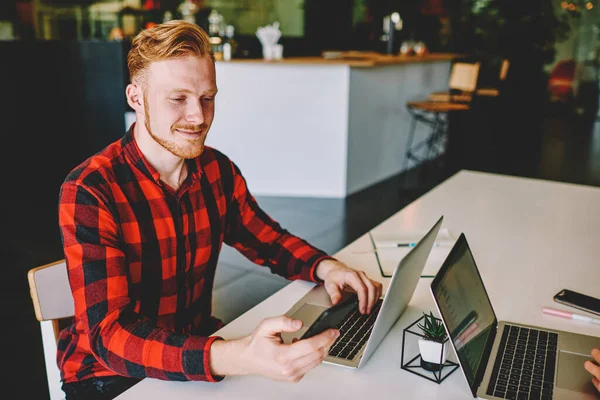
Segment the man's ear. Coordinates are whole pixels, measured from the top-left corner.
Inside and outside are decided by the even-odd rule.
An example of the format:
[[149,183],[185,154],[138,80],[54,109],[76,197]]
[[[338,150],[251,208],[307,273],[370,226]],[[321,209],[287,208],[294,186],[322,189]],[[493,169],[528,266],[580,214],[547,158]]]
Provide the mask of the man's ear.
[[143,113],[144,111],[142,89],[139,85],[135,83],[130,83],[126,88],[126,95],[127,101],[131,108],[138,112]]

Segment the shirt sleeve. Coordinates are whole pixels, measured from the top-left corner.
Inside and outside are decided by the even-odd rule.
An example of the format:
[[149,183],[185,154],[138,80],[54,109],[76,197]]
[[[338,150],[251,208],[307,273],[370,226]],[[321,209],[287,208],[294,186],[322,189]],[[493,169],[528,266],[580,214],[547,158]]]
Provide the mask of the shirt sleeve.
[[61,188],[59,206],[59,224],[68,271],[68,275],[74,301],[77,330],[86,336],[92,353],[102,365],[120,375],[137,378],[151,377],[159,379],[185,381],[190,380],[219,381],[222,377],[211,375],[209,365],[211,344],[220,337],[203,337],[177,333],[159,328],[153,322],[134,311],[134,302],[129,295],[128,277],[124,253],[119,247],[118,226],[109,208],[100,195],[78,183],[66,181]]
[[322,282],[316,275],[317,265],[323,260],[333,258],[304,240],[291,234],[283,228],[261,209],[249,191],[245,180],[237,166],[231,162],[233,177],[233,193],[227,209],[227,222],[225,232],[225,243],[235,248],[251,261],[257,264],[269,267],[272,272],[291,280],[301,279],[318,283]]

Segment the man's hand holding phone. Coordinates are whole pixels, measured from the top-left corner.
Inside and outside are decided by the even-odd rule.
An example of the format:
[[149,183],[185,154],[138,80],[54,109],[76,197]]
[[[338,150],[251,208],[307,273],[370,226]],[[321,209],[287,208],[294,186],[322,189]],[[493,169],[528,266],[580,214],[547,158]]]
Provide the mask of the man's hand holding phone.
[[339,335],[339,330],[329,329],[308,339],[296,341],[290,344],[284,344],[281,338],[280,332],[296,332],[302,328],[302,322],[285,316],[264,319],[251,334],[243,338],[235,340],[216,340],[211,347],[210,369],[213,374],[222,376],[231,375],[249,375],[256,374],[265,376],[272,379],[291,382],[299,382],[307,372],[321,364],[333,344]]

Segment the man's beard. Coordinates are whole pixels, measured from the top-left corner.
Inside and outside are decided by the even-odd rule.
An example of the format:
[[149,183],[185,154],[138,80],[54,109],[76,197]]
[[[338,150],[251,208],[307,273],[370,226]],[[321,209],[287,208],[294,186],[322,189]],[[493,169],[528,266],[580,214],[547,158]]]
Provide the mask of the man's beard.
[[205,124],[199,125],[181,125],[175,124],[171,126],[170,130],[172,134],[175,134],[175,130],[178,129],[195,132],[204,132],[196,139],[188,141],[188,146],[182,146],[174,142],[158,136],[153,133],[150,126],[150,116],[147,98],[144,98],[144,109],[145,113],[144,124],[151,137],[161,146],[176,156],[185,159],[192,159],[201,155],[204,149],[204,143],[206,138],[207,128]]

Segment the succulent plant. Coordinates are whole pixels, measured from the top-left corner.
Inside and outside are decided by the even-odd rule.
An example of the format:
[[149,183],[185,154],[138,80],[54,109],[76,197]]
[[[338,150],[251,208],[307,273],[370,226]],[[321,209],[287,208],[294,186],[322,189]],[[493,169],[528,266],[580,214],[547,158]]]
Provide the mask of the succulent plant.
[[440,320],[433,316],[431,311],[428,316],[425,312],[424,314],[424,323],[422,324],[419,323],[418,326],[422,331],[426,339],[442,343],[446,340],[447,335],[443,324]]

